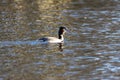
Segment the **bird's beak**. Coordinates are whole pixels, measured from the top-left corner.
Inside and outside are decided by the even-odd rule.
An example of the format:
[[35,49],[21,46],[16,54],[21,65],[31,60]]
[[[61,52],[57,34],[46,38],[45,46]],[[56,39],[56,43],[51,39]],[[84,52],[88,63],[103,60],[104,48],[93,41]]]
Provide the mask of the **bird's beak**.
[[69,29],[65,28],[65,31],[69,33],[70,33]]

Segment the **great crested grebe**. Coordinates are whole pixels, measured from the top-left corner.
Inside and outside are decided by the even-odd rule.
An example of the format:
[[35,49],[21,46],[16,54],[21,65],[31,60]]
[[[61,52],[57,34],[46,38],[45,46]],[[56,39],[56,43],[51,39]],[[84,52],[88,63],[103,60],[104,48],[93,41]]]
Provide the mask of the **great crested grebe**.
[[67,31],[66,27],[59,27],[58,34],[58,38],[54,37],[48,37],[40,38],[39,40],[43,42],[54,43],[63,43],[64,41],[64,37],[63,36],[66,31]]

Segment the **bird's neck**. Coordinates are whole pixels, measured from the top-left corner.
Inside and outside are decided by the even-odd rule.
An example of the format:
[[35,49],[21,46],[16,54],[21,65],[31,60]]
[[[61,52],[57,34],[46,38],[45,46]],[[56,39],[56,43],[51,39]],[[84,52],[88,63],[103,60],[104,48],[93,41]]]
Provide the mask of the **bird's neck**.
[[63,35],[59,35],[59,40],[60,38],[63,42],[64,38]]

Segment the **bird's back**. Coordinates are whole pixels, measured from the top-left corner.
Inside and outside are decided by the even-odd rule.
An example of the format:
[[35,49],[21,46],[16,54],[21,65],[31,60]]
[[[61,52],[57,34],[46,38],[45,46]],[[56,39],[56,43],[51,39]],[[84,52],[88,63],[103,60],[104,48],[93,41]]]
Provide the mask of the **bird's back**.
[[62,40],[55,37],[46,37],[39,39],[40,41],[52,43],[61,43],[62,41]]

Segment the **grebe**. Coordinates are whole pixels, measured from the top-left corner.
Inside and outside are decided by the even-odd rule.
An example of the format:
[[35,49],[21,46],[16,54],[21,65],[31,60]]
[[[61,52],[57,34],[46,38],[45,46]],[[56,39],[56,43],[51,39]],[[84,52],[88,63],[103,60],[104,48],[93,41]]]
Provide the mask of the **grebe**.
[[40,38],[39,40],[43,42],[52,43],[63,43],[64,41],[64,37],[63,36],[66,31],[67,31],[66,27],[59,27],[58,34],[58,38],[54,37],[48,37]]

